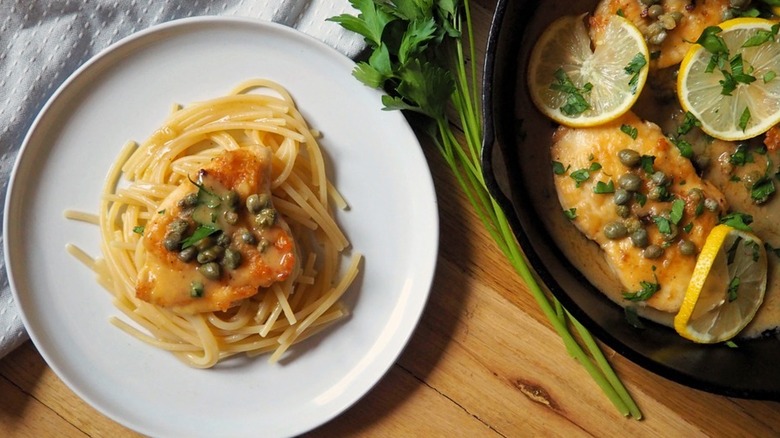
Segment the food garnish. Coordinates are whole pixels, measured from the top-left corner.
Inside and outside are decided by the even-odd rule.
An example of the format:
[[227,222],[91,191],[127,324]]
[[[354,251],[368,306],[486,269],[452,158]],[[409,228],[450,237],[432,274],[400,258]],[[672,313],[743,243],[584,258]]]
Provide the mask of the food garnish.
[[[371,52],[367,61],[358,63],[353,75],[367,85],[385,90],[382,100],[386,110],[400,109],[427,115],[427,119],[414,119],[431,138],[448,164],[483,223],[501,250],[524,281],[572,356],[582,364],[623,415],[639,419],[642,414],[588,331],[565,310],[556,299],[548,297],[536,281],[509,226],[508,220],[498,204],[491,196],[482,175],[480,152],[483,126],[479,104],[477,64],[472,62],[467,68],[466,58],[477,59],[468,1],[420,2],[409,0],[384,1],[380,0],[350,0],[351,4],[361,12],[356,16],[345,14],[330,19],[365,37]],[[556,70],[550,71],[545,87],[554,83],[565,110],[555,109],[561,113],[582,111],[583,116],[565,116],[570,119],[594,120],[592,110],[584,109],[584,98],[595,91],[598,84],[575,83],[564,74],[556,74]],[[638,67],[637,53],[647,58],[647,50],[636,41],[637,47],[620,67],[619,73],[632,100],[645,82],[647,67]],[[464,132],[465,140],[454,130],[452,122],[458,122]],[[445,111],[450,104],[455,110],[455,118]],[[628,27],[622,24],[616,30],[621,33]],[[635,84],[637,92],[631,95],[630,90]],[[574,218],[576,212],[571,209],[568,214]]]

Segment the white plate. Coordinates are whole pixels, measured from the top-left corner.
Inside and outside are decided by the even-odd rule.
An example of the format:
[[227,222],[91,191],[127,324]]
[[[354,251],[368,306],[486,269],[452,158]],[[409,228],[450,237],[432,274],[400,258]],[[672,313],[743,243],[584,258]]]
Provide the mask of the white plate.
[[[4,224],[6,262],[13,292],[32,340],[51,367],[80,397],[114,420],[141,433],[154,436],[285,436],[303,433],[331,419],[363,396],[388,371],[410,338],[427,300],[434,271],[438,241],[438,216],[432,180],[417,139],[400,113],[381,111],[379,93],[364,86],[350,75],[354,62],[316,40],[283,26],[244,19],[208,17],[182,20],[161,25],[124,39],[88,62],[63,84],[38,117],[26,138],[11,179]],[[191,369],[166,352],[145,345],[108,324],[108,316],[121,314],[111,305],[109,293],[97,285],[93,274],[64,251],[69,241],[98,256],[98,230],[93,226],[63,219],[64,209],[96,212],[103,179],[121,147],[128,139],[143,140],[161,123],[174,103],[187,103],[224,94],[241,80],[261,76],[280,82],[289,89],[312,127],[321,130],[334,181],[352,207],[337,217],[355,248],[366,256],[362,274],[345,296],[353,316],[295,348],[282,364],[270,365],[265,357],[230,362],[211,370]]]

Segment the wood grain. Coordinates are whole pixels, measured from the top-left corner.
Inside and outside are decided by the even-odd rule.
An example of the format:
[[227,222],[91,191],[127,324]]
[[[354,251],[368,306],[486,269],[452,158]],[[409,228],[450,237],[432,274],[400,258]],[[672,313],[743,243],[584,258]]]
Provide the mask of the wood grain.
[[[417,436],[487,437],[566,436],[703,437],[707,436],[744,437],[780,436],[780,404],[727,398],[698,391],[658,377],[605,348],[606,354],[645,414],[643,421],[622,418],[581,366],[569,355],[517,274],[512,270],[481,225],[442,159],[426,139],[422,139],[436,187],[441,225],[440,249],[434,283],[425,313],[406,349],[384,378],[356,404],[331,421],[306,435],[310,437],[353,436],[390,437]],[[63,385],[29,341],[0,362],[0,436],[23,437],[57,436],[76,437],[93,436],[132,437],[138,435],[100,414]],[[483,0],[471,2],[479,48],[484,47],[495,1]],[[481,66],[484,50],[479,50],[477,62]]]

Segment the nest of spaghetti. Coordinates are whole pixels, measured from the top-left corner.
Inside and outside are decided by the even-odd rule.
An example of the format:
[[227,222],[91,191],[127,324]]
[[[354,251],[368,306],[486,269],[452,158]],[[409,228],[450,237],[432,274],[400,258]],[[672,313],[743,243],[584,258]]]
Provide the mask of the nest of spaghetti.
[[279,84],[263,79],[244,82],[224,96],[174,109],[166,121],[143,143],[128,142],[108,173],[96,222],[100,226],[102,257],[93,260],[82,257],[98,274],[99,282],[114,295],[114,303],[133,323],[114,317],[110,321],[129,334],[149,344],[169,351],[193,367],[208,368],[237,353],[252,356],[270,353],[270,361],[277,362],[290,347],[349,314],[341,299],[357,275],[361,255],[353,251],[333,215],[335,209],[347,209],[347,204],[328,179],[317,132],[309,128],[288,92]]

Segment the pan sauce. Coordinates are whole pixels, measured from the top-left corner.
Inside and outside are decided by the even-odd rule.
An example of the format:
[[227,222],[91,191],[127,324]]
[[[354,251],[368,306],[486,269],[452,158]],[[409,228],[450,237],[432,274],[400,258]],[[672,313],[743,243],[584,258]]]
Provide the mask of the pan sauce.
[[[557,245],[574,266],[597,288],[613,301],[622,306],[634,305],[622,297],[626,289],[617,279],[598,245],[583,235],[563,214],[553,182],[550,148],[557,125],[540,114],[533,105],[528,95],[524,73],[517,77],[517,88],[520,92],[515,107],[516,118],[522,122],[522,132],[525,137],[518,151],[518,163],[523,184],[534,189],[527,191],[535,210],[544,214],[543,223]],[[774,193],[766,203],[758,205],[752,200],[747,186],[757,173],[764,174],[768,158],[776,169],[780,161],[780,151],[770,151],[765,155],[753,154],[755,162],[740,166],[730,164],[729,159],[737,144],[693,136],[689,138],[697,155],[693,160],[703,178],[716,186],[724,195],[732,211],[751,215],[754,221],[751,226],[755,234],[772,248],[780,248],[780,233],[776,218],[780,218],[780,193]],[[666,132],[674,132],[682,115],[673,93],[677,65],[667,69],[652,71],[644,90],[633,110],[643,119],[656,123]],[[755,337],[780,326],[780,258],[769,250],[767,289],[764,302],[753,321],[743,330],[739,337]],[[559,16],[594,11],[596,1],[554,2],[550,1],[537,9],[535,18],[531,20],[520,54],[521,66],[525,66],[532,46],[547,24]],[[671,327],[674,313],[661,312],[647,307],[636,307],[637,314]],[[761,145],[762,136],[750,143],[751,148]],[[562,214],[548,214],[556,211]]]

